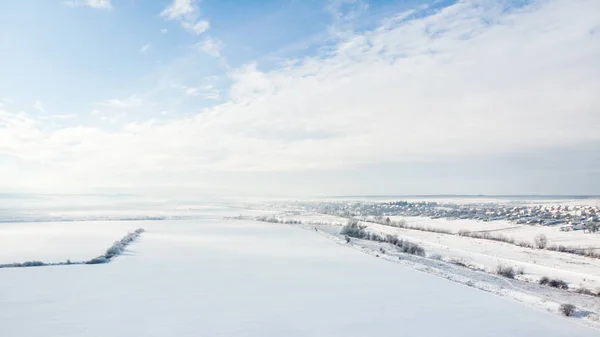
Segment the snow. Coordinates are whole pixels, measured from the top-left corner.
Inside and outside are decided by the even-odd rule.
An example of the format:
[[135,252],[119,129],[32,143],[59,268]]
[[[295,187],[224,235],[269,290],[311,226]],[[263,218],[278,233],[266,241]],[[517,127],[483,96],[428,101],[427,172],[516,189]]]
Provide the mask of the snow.
[[63,262],[67,260],[76,261],[88,260],[102,254],[111,246],[114,241],[118,240],[126,234],[139,228],[140,222],[134,221],[91,221],[89,222],[61,222],[7,223],[0,224],[0,264],[4,264],[34,260],[40,260],[44,262]]
[[[464,336],[598,336],[597,331],[549,313],[535,310],[513,301],[369,255],[345,245],[339,245],[314,231],[286,225],[230,220],[199,219],[175,221],[90,222],[20,224],[0,224],[2,259],[28,258],[37,252],[36,258],[96,255],[132,228],[142,227],[147,230],[124,254],[108,264],[0,269],[0,336],[22,337],[34,336],[376,336],[416,335],[421,336],[459,335]],[[12,251],[35,237],[38,243],[47,240],[60,240],[53,244]],[[17,242],[6,248],[11,237]]]
[[[524,269],[525,277],[535,282],[544,276],[561,279],[569,283],[571,288],[586,288],[592,290],[600,289],[600,260],[593,258],[547,250],[540,250],[521,247],[511,244],[488,240],[392,227],[368,222],[362,222],[373,232],[396,235],[402,238],[422,245],[428,254],[438,254],[448,259],[460,260],[474,267],[492,272],[501,264]],[[456,234],[461,228],[473,231],[491,230],[495,234],[501,234],[521,240],[532,242],[535,235],[543,233],[548,237],[549,245],[558,244],[581,247],[600,247],[600,234],[585,234],[581,231],[575,232],[561,232],[556,228],[540,226],[518,225],[503,221],[483,222],[465,219],[458,220],[432,219],[424,217],[390,217],[394,219],[405,219],[409,225],[449,229]],[[282,214],[282,218],[300,220],[306,223],[328,223],[336,227],[335,232],[339,232],[346,219],[334,216],[313,214],[291,215]]]
[[559,226],[546,226],[538,225],[518,224],[503,220],[493,221],[488,222],[466,219],[446,220],[448,219],[433,219],[425,217],[403,217],[395,216],[390,218],[394,220],[404,219],[409,225],[419,225],[425,227],[448,229],[457,234],[462,228],[471,231],[488,231],[516,239],[518,241],[534,242],[534,238],[539,234],[545,234],[548,240],[548,245],[561,245],[573,247],[596,248],[600,249],[600,234],[593,234],[585,233],[581,230],[575,231],[561,231]]

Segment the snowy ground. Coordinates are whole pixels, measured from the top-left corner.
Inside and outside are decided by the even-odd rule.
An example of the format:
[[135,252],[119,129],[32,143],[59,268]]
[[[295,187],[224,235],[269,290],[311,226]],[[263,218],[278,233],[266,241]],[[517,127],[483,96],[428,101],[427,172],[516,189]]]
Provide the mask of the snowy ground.
[[[124,254],[108,264],[0,269],[0,336],[20,337],[31,336],[345,336],[390,336],[407,335],[430,336],[452,335],[469,336],[598,336],[598,331],[546,312],[535,310],[513,301],[416,270],[409,266],[390,262],[362,252],[354,246],[336,244],[326,234],[293,226],[231,220],[199,219],[180,221],[89,222],[17,224],[0,224],[0,260],[36,258],[42,260],[95,256],[132,228],[142,227],[148,230]],[[37,244],[24,244],[29,240],[36,240]]]
[[503,220],[486,222],[468,219],[458,219],[454,220],[440,219],[433,219],[425,217],[389,217],[394,220],[402,219],[413,225],[435,228],[448,229],[457,234],[462,228],[474,232],[490,232],[494,234],[499,234],[516,239],[516,241],[525,241],[533,244],[535,236],[543,234],[548,238],[548,245],[562,245],[572,247],[593,248],[600,249],[600,234],[595,234],[585,233],[581,230],[575,231],[560,231],[560,226],[546,226],[538,225],[518,224]]
[[[530,249],[496,241],[476,239],[468,237],[405,229],[364,222],[370,231],[385,234],[392,234],[422,245],[429,254],[438,254],[448,259],[457,259],[477,268],[493,272],[499,264],[516,267],[516,269],[523,268],[525,273],[523,277],[535,281],[544,276],[561,279],[569,283],[570,288],[578,288],[582,287],[594,290],[600,287],[600,260],[582,256],[545,250]],[[466,227],[465,222],[471,222],[471,225],[479,223],[471,220],[456,220],[456,221],[418,217],[407,221],[409,225],[416,224],[434,228],[449,228],[456,223],[454,229]],[[325,215],[312,215],[289,215],[284,218],[296,219],[306,222],[319,222],[329,223],[336,227],[335,231],[339,232],[346,219]],[[581,238],[600,238],[600,235],[585,234],[576,232]],[[491,222],[482,224],[501,227],[505,225]],[[552,242],[553,237],[549,235],[549,241]],[[544,229],[540,227],[533,227],[537,229]],[[562,233],[568,235],[574,233]]]

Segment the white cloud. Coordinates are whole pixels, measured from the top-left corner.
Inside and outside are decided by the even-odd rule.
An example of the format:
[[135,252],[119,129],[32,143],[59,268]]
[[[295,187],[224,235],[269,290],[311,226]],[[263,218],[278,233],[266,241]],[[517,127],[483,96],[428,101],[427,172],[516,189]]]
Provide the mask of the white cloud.
[[112,99],[108,100],[106,104],[111,107],[116,108],[132,108],[140,106],[142,103],[142,99],[140,98],[135,94],[123,99]]
[[139,51],[141,52],[139,53],[145,53],[149,50],[151,46],[150,44],[145,44],[147,45],[142,46]]
[[332,23],[329,28],[331,34],[338,38],[343,38],[352,34],[354,30],[354,21],[364,14],[368,10],[369,6],[367,2],[363,0],[329,0],[326,9],[332,17]]
[[210,23],[209,22],[205,20],[201,20],[194,24],[186,22],[182,22],[182,27],[187,30],[197,35],[200,35],[207,31],[210,27]]
[[88,7],[92,8],[109,10],[113,8],[111,2],[111,0],[70,0],[68,1],[64,1],[63,4],[64,4],[71,7]]
[[200,13],[195,0],[173,0],[173,2],[159,14],[167,20],[175,20],[180,21],[182,27],[187,31],[194,34],[199,35],[207,31],[210,27],[210,23],[206,20],[198,20]]
[[186,15],[187,16],[194,14],[197,10],[193,4],[194,0],[174,0],[173,3],[163,10],[160,15],[165,17],[169,20],[183,19]]
[[202,52],[208,55],[215,57],[219,57],[221,56],[221,52],[223,48],[223,44],[220,40],[209,37],[206,37],[200,42],[196,44],[197,48]]
[[36,100],[33,106],[33,108],[42,113],[46,113],[46,109],[45,108],[40,100]]
[[163,35],[168,33],[168,29],[164,28],[160,30],[161,34],[163,34]]
[[189,96],[198,97],[209,100],[218,100],[221,98],[219,90],[212,85],[204,85],[196,87],[182,86],[181,85],[181,89],[183,89],[185,94]]
[[[131,123],[114,120],[118,128],[107,130],[97,127],[67,127],[48,131],[36,120],[21,114],[0,111],[0,152],[28,161],[46,161],[51,166],[30,183],[44,182],[89,184],[90,180],[113,184],[144,184],[159,176],[165,184],[187,185],[190,181],[200,181],[206,171],[289,171],[349,168],[364,164],[433,162],[458,155],[489,156],[600,143],[600,96],[600,44],[591,30],[599,25],[600,3],[594,0],[545,0],[520,8],[506,8],[493,1],[463,0],[438,12],[413,19],[392,20],[374,30],[345,37],[326,55],[309,57],[280,69],[265,71],[253,63],[231,72],[230,100],[183,118],[174,110],[171,118]],[[106,104],[114,108],[140,106],[143,100],[134,95],[124,99],[111,100]]]

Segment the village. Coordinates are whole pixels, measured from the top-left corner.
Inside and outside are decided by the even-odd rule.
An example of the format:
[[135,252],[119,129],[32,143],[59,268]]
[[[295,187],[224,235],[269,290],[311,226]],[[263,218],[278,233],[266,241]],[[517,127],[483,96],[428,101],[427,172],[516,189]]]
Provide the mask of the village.
[[373,202],[345,201],[341,202],[334,202],[302,203],[301,208],[316,210],[321,213],[343,216],[399,216],[428,217],[434,219],[470,219],[482,221],[491,221],[504,220],[519,224],[525,224],[551,226],[560,226],[560,230],[566,231],[577,230],[593,233],[600,229],[600,207],[588,205],[511,205],[492,203],[474,204],[464,204],[430,201],[418,201],[414,202],[404,201],[383,202],[379,203]]

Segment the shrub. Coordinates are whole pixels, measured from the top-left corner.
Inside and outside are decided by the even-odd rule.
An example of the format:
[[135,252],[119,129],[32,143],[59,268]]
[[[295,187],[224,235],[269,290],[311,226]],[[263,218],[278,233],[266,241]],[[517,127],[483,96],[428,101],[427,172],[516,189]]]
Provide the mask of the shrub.
[[568,285],[565,281],[558,279],[553,279],[548,282],[548,285],[555,288],[564,289],[568,289]]
[[592,296],[596,296],[598,295],[591,290],[586,288],[579,288],[574,291],[580,294],[588,295]]
[[39,266],[43,266],[46,264],[40,261],[26,261],[21,264],[22,267],[28,267]]
[[545,276],[543,277],[539,280],[539,284],[542,285],[548,285],[549,281],[550,283],[550,278]]
[[548,242],[546,237],[544,234],[540,234],[536,236],[534,240],[535,246],[539,249],[545,249],[547,246]]
[[462,259],[452,258],[449,262],[456,265],[463,267],[467,267],[467,265]]
[[358,220],[354,219],[349,219],[347,224],[343,227],[340,233],[340,234],[351,237],[359,238],[361,239],[368,238],[369,234],[367,231],[365,231],[366,226],[359,225],[359,224]]
[[568,317],[573,315],[575,312],[576,307],[574,305],[570,304],[561,304],[559,308],[559,311],[564,315]]
[[385,242],[385,239],[381,236],[377,234],[373,233],[367,233],[366,239],[373,241],[380,242]]
[[441,260],[442,258],[443,257],[439,254],[433,254],[428,257],[435,260]]
[[124,249],[124,245],[119,241],[117,241],[109,248],[108,248],[105,254],[106,257],[109,258],[109,259],[122,253]]
[[514,279],[515,275],[515,272],[513,268],[509,266],[498,265],[496,269],[496,273],[499,275],[509,278]]
[[519,241],[515,243],[517,245],[521,247],[529,248],[533,248],[533,245],[531,243],[524,241]]
[[420,246],[416,244],[407,241],[403,241],[402,244],[401,249],[404,253],[413,254],[411,255],[425,256],[425,252],[423,248]]
[[390,234],[386,235],[386,241],[391,244],[394,245],[398,245],[398,241],[399,242],[403,241],[401,240],[395,235],[388,235]]
[[100,264],[107,263],[111,260],[108,259],[104,256],[100,256],[95,258],[94,258],[86,262],[86,264]]
[[470,236],[471,234],[472,233],[468,230],[464,229],[460,229],[458,232],[458,235],[461,236]]

